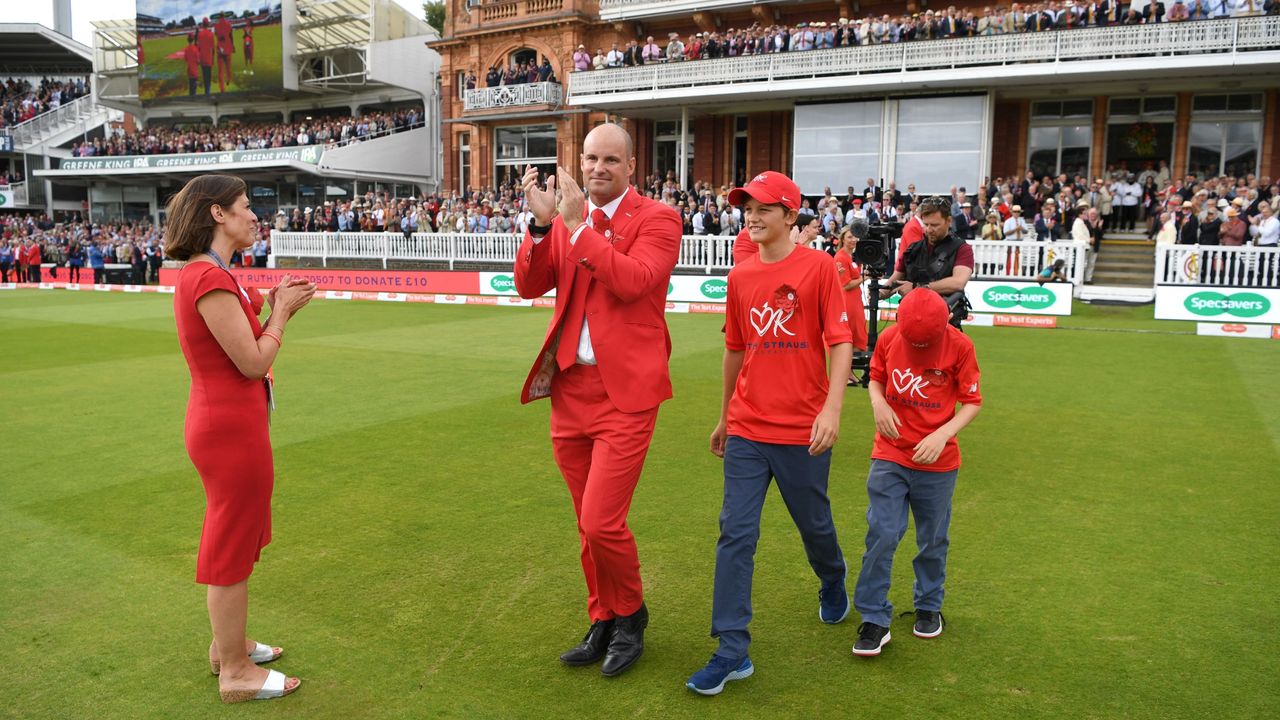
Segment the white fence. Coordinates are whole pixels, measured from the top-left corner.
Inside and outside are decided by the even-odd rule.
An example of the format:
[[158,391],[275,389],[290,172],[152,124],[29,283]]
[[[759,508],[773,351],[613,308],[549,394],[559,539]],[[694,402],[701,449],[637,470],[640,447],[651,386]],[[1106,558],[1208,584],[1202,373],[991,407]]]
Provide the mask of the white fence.
[[1046,72],[1053,72],[1054,62],[1205,53],[1223,53],[1280,48],[1280,16],[1267,16],[1190,22],[1079,29],[966,38],[958,38],[678,62],[623,68],[573,72],[569,79],[569,97],[726,84],[771,82],[780,80],[1003,65],[1031,62],[1048,63]]
[[[379,260],[385,269],[389,260],[400,260],[448,263],[450,270],[457,263],[513,264],[523,236],[515,234],[476,234],[416,233],[406,237],[403,233],[301,233],[272,231],[272,254],[278,258],[319,258],[326,266],[330,259]],[[1064,259],[1066,276],[1078,287],[1083,284],[1085,244],[1070,242],[970,241],[975,257],[975,278],[1034,280],[1042,268],[1058,259]],[[733,265],[732,252],[735,236],[682,236],[677,268],[683,270],[699,270],[709,274],[728,271]]]
[[326,266],[329,259],[348,259],[379,260],[385,269],[389,260],[447,262],[451,270],[456,262],[487,262],[513,264],[522,236],[511,234],[451,234],[417,233],[407,236],[402,233],[376,233],[354,232],[332,233],[302,233],[273,231],[271,235],[272,252],[275,257],[297,257],[320,258]]
[[974,251],[975,266],[973,279],[1007,279],[1034,280],[1042,269],[1060,259],[1065,262],[1063,273],[1077,289],[1084,284],[1087,245],[1081,242],[1071,242],[1013,241],[1005,240],[1000,241],[968,241]]
[[1280,249],[1274,247],[1175,245],[1157,246],[1154,285],[1214,285],[1226,287],[1280,287]]

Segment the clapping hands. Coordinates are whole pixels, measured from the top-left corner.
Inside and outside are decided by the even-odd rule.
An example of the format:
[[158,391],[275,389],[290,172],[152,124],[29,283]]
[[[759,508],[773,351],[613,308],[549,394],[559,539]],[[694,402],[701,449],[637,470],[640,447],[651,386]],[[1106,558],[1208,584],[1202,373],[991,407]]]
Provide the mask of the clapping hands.
[[309,303],[314,295],[317,285],[303,278],[295,278],[287,274],[282,277],[280,283],[270,289],[267,296],[267,301],[273,312],[278,310],[290,316]]
[[557,213],[562,217],[568,231],[572,232],[581,224],[585,211],[585,196],[581,188],[568,171],[558,166],[556,176],[547,176],[545,189],[540,188],[538,180],[539,173],[536,167],[528,165],[522,180],[522,185],[530,212],[534,215],[535,224],[541,226],[549,225]]
[[526,202],[536,224],[542,226],[550,225],[556,212],[556,177],[548,176],[545,189],[539,188],[539,172],[535,166],[529,164],[522,179],[522,185]]

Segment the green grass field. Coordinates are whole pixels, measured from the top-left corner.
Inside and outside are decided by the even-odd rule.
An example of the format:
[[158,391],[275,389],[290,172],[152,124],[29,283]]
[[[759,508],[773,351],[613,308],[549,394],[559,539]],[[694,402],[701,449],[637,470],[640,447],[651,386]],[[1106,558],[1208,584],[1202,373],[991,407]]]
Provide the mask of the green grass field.
[[[908,617],[894,622],[895,640],[877,660],[852,658],[857,620],[826,627],[816,619],[816,581],[776,491],[766,506],[755,587],[754,676],[714,698],[695,697],[682,684],[715,647],[707,635],[722,472],[705,444],[718,410],[721,317],[671,315],[675,399],[664,406],[632,512],[652,619],[644,659],[621,679],[560,666],[555,657],[585,630],[584,592],[569,499],[551,459],[546,403],[520,407],[518,389],[549,315],[547,310],[317,301],[291,324],[277,371],[275,538],[252,580],[251,635],[288,648],[274,667],[304,678],[300,693],[282,700],[223,709],[204,661],[209,638],[203,590],[192,581],[204,496],[181,443],[188,375],[175,338],[170,296],[40,291],[0,292],[0,549],[1,716],[19,718],[600,718],[1272,718],[1280,714],[1280,611],[1275,592],[1280,571],[1280,390],[1277,343],[1188,335],[1189,324],[1154,322],[1146,309],[1079,307],[1067,330],[971,329],[984,373],[985,410],[961,438],[966,460],[956,492],[944,636],[928,642],[911,637]],[[865,528],[865,476],[873,426],[863,390],[849,390],[830,485],[842,544],[856,574]],[[897,557],[892,598],[900,610],[910,610],[911,531]]]
[[[256,25],[253,30],[254,44],[253,75],[248,74],[243,51],[243,38],[241,28],[234,29],[235,53],[231,60],[232,80],[227,86],[226,93],[259,93],[279,95],[283,83],[282,46],[282,32],[280,24]],[[181,54],[187,43],[185,35],[144,38],[143,48],[146,65],[145,75],[139,78],[139,96],[145,102],[164,100],[187,100],[189,96],[186,64]],[[211,76],[211,94],[216,98],[219,94],[216,59]],[[202,77],[197,75],[197,95],[192,101],[201,101],[205,98]]]

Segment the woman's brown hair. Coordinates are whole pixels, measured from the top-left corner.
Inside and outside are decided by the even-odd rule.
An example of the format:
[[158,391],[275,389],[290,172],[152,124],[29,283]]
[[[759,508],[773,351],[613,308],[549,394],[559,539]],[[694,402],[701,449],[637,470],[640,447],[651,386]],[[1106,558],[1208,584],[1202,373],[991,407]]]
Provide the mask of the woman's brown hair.
[[247,191],[244,181],[235,176],[216,174],[197,176],[186,184],[183,189],[171,197],[166,206],[167,225],[165,229],[164,252],[166,256],[182,261],[189,260],[192,256],[209,251],[217,225],[209,208],[214,205],[230,209]]

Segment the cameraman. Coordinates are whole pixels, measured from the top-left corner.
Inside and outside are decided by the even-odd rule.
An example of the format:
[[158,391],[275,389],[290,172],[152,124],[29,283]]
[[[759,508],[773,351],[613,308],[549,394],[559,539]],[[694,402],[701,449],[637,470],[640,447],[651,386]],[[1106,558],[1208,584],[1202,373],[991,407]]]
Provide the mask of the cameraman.
[[974,254],[971,246],[952,232],[950,201],[944,197],[934,196],[921,200],[915,217],[923,228],[924,237],[911,243],[902,253],[888,282],[891,287],[879,290],[882,299],[896,292],[904,296],[916,287],[928,287],[944,297],[952,313],[951,323],[957,327],[967,314],[968,304],[963,292],[974,270]]

